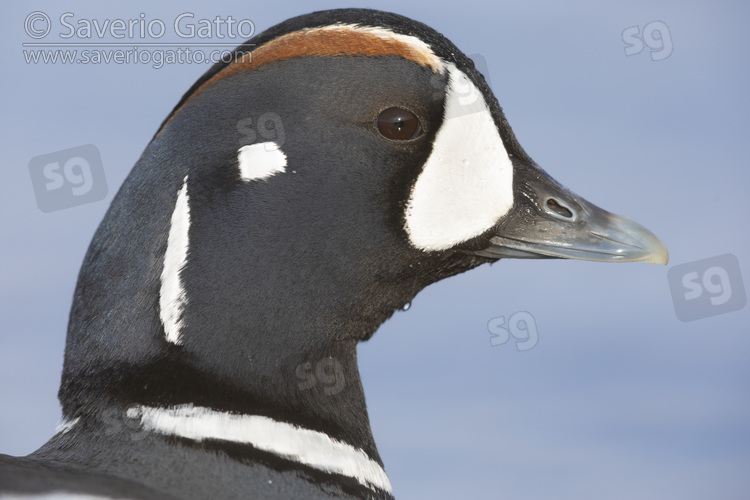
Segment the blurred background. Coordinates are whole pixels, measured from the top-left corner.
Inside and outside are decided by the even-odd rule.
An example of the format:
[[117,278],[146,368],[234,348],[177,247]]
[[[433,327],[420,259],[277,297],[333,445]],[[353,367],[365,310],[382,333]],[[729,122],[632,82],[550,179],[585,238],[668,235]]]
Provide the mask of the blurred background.
[[[748,63],[750,6],[740,1],[472,2],[439,6],[433,2],[382,1],[375,7],[409,16],[442,32],[467,54],[477,54],[510,123],[527,152],[557,180],[595,204],[638,221],[661,237],[670,250],[670,265],[504,260],[429,287],[358,350],[374,435],[398,499],[511,498],[750,499],[750,311],[743,300],[750,273],[750,238],[748,228],[750,73]],[[209,64],[74,64],[31,62],[28,15],[39,10],[52,19],[52,32],[42,41],[61,42],[61,14],[77,28],[79,20],[162,19],[169,32],[156,42],[184,42],[170,28],[179,14],[193,13],[192,21],[228,17],[253,21],[257,33],[287,18],[316,10],[373,4],[325,2],[131,2],[117,6],[70,0],[5,5],[1,21],[3,181],[0,185],[0,453],[25,456],[52,436],[60,414],[56,396],[62,364],[67,318],[79,267],[91,238],[116,191],[165,116]],[[89,144],[99,149],[107,190],[87,204],[41,212],[28,168],[35,157]],[[243,40],[213,38],[203,41],[236,45]],[[43,29],[38,19],[30,29]]]

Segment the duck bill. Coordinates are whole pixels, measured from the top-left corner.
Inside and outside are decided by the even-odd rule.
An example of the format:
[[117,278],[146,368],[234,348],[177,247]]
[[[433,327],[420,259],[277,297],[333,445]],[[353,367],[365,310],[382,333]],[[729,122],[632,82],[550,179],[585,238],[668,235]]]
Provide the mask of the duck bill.
[[514,207],[490,232],[489,247],[474,252],[478,255],[491,258],[560,258],[607,262],[643,262],[659,264],[668,264],[668,249],[654,233],[638,223],[600,208],[566,189],[534,164],[514,165]]

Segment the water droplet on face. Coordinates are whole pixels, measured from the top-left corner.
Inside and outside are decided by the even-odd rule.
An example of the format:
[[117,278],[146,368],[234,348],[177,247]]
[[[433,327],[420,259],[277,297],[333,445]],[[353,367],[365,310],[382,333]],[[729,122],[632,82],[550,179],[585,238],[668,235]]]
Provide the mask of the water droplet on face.
[[411,307],[411,302],[407,302],[402,308],[403,311],[408,311]]

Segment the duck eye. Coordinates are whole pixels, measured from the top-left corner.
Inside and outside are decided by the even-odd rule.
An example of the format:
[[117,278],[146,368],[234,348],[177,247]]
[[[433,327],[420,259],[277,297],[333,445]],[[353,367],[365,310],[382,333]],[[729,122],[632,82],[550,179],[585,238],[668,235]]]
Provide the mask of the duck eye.
[[420,135],[422,131],[419,119],[416,115],[407,109],[396,107],[392,107],[381,112],[376,120],[376,124],[379,131],[386,138],[394,140],[410,140]]

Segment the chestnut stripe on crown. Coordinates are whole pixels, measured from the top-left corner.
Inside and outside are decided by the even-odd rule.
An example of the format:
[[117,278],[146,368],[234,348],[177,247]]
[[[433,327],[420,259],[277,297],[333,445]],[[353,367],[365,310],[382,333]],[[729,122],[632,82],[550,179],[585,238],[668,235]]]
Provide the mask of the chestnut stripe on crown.
[[344,56],[377,56],[394,55],[410,60],[441,74],[445,71],[444,63],[425,42],[414,36],[398,34],[385,28],[367,27],[348,24],[336,24],[322,27],[308,28],[283,35],[264,44],[230,64],[200,86],[193,93],[173,115],[175,115],[196,96],[210,86],[223,79],[244,71],[251,70],[274,62],[297,57],[314,56],[321,57]]

